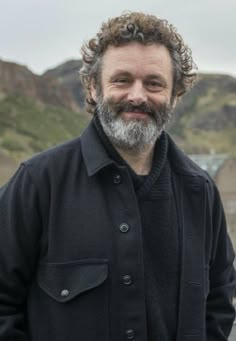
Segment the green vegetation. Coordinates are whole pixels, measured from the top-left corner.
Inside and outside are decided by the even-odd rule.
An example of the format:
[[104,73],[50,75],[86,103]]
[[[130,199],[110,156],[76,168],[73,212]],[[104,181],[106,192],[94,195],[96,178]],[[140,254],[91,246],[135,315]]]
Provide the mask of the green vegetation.
[[[236,156],[236,78],[222,75],[200,75],[199,80],[191,92],[184,96],[179,103],[175,111],[175,120],[169,128],[171,134],[183,150],[188,153],[208,153],[214,150],[215,153],[228,153],[229,155]],[[33,154],[79,135],[87,124],[90,118],[88,114],[75,112],[58,105],[56,106],[51,106],[33,98],[14,95],[10,93],[8,94],[0,94],[0,150],[18,162],[23,159],[30,157]],[[74,88],[70,88],[75,85],[72,80],[68,81],[70,73],[74,74],[74,63],[71,71],[66,63],[59,71],[54,69],[55,76],[60,70],[60,78],[66,73],[67,86],[69,90],[82,95],[80,87]]]
[[222,131],[216,131],[210,130],[206,131],[198,129],[190,130],[186,130],[183,134],[182,139],[178,140],[180,146],[186,153],[191,154],[207,154],[211,152],[220,153],[226,153],[232,157],[236,157],[236,143],[235,139],[236,133],[236,128],[231,128],[233,129],[229,129]]
[[0,148],[5,151],[15,159],[20,160],[33,154],[79,135],[86,125],[89,119],[86,115],[68,110],[60,107],[56,107],[43,104],[24,97],[16,96],[6,96],[0,100]]
[[188,153],[208,153],[213,150],[217,153],[228,153],[229,155],[236,156],[236,78],[222,75],[200,75],[198,82],[191,92],[183,97],[176,109],[176,118],[169,130],[182,148]]

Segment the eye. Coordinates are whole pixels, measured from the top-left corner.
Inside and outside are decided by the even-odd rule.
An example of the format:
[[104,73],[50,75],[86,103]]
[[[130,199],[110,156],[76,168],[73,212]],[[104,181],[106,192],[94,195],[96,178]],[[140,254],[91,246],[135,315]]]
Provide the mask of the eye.
[[163,85],[159,80],[147,80],[145,84],[145,85],[148,90],[153,92],[157,92],[162,90],[164,86]]
[[117,88],[121,88],[128,87],[131,81],[128,77],[118,77],[116,78],[112,81],[113,85],[117,87]]
[[116,83],[118,83],[123,84],[128,83],[129,80],[126,78],[119,78],[113,81]]
[[147,84],[148,86],[156,88],[154,87],[161,87],[162,86],[160,82],[152,80],[153,81],[148,81]]

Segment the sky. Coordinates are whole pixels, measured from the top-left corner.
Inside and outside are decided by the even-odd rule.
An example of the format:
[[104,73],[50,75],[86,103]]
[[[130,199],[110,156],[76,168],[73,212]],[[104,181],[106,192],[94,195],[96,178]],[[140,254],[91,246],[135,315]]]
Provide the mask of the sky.
[[0,59],[19,63],[25,65],[34,72],[39,74],[68,60],[80,58],[80,49],[82,44],[96,34],[100,27],[101,23],[111,17],[119,15],[125,10],[140,11],[166,19],[174,25],[192,50],[194,60],[198,66],[199,72],[222,73],[236,76],[236,0],[110,0],[88,1],[84,0],[0,0]]

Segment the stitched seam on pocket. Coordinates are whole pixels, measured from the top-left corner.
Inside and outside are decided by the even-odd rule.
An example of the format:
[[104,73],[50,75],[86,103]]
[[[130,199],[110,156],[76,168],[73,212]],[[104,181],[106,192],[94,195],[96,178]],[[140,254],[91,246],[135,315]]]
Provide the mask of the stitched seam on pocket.
[[108,259],[91,259],[87,258],[89,259],[83,259],[75,261],[67,262],[57,263],[59,262],[39,262],[39,267],[42,266],[51,266],[56,267],[71,266],[75,266],[81,264],[81,265],[86,264],[84,265],[91,264],[107,264],[109,263]]

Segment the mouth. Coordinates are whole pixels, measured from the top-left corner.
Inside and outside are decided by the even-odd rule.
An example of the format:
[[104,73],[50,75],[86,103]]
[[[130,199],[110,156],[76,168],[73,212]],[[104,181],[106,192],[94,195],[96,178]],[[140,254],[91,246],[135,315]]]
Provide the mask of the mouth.
[[143,111],[139,109],[134,109],[130,111],[124,111],[121,113],[123,117],[130,119],[147,119],[147,117],[150,117],[150,113],[149,113],[145,111]]
[[114,107],[114,111],[119,115],[125,120],[133,119],[140,120],[146,120],[153,117],[154,113],[153,108],[150,107],[147,103],[143,103],[139,105],[134,105],[130,103],[124,102],[118,102]]

